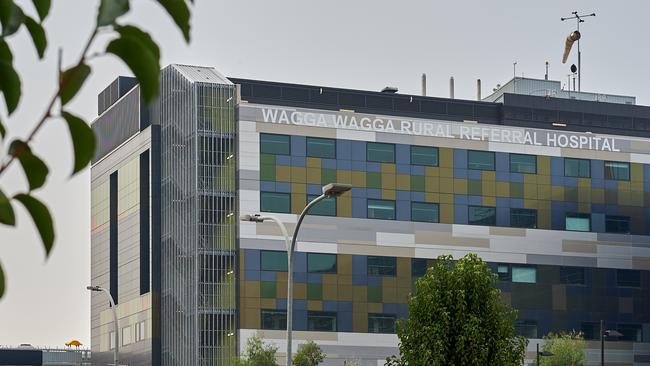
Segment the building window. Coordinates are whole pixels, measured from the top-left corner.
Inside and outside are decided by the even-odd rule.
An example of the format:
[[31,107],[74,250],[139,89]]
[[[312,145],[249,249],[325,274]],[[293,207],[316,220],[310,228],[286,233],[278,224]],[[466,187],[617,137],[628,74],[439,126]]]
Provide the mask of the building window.
[[624,269],[616,269],[617,286],[622,287],[640,287],[641,281],[640,275],[640,271],[636,270]]
[[496,208],[492,207],[478,206],[468,206],[468,223],[471,225],[488,225],[492,226],[496,225]]
[[643,342],[643,338],[642,327],[640,324],[618,324],[617,330],[623,335],[618,340],[633,342]]
[[515,324],[515,333],[518,335],[523,336],[529,339],[539,338],[538,337],[537,322],[533,320],[517,320]]
[[[326,197],[319,202],[309,210],[309,214],[311,215],[332,216],[336,216],[336,198],[332,197]],[[308,195],[308,203],[320,196],[318,195]]]
[[532,209],[510,208],[510,226],[520,228],[537,228],[537,210]]
[[410,151],[411,157],[410,157],[412,165],[438,166],[438,148],[434,147],[416,146],[411,146]]
[[268,251],[264,250],[260,252],[261,270],[266,271],[282,271],[286,272],[288,264],[287,253],[283,251]]
[[518,173],[533,174],[537,174],[537,157],[533,155],[517,154],[510,154],[510,172]]
[[328,331],[335,332],[337,328],[336,324],[337,320],[336,313],[334,312],[310,311],[308,313],[308,331]]
[[584,336],[585,341],[586,340],[600,340],[600,323],[598,322],[583,322],[581,323],[581,327],[580,329]]
[[126,326],[128,327],[123,327],[121,333],[121,343],[123,347],[132,343],[131,334],[131,326]]
[[590,214],[572,213],[567,213],[565,219],[565,229],[568,231],[578,231],[587,232],[591,231]]
[[376,256],[367,256],[367,271],[368,275],[379,276],[396,276],[396,257]]
[[137,342],[141,341],[145,339],[145,328],[146,322],[142,321],[135,324],[135,342]]
[[509,281],[511,280],[510,267],[508,264],[498,264],[497,267],[497,274],[500,281]]
[[116,346],[115,339],[115,331],[110,331],[109,334],[109,349],[113,350],[114,348],[115,350],[115,344]]
[[611,233],[619,233],[630,234],[630,217],[626,216],[616,216],[606,215],[605,222],[605,226],[606,232]]
[[371,219],[380,219],[395,220],[395,201],[381,200],[367,199],[367,217]]
[[332,139],[312,137],[306,137],[306,150],[307,156],[312,157],[323,158],[336,159],[336,140]]
[[291,212],[291,199],[290,194],[286,193],[270,192],[260,192],[260,207],[261,211],[266,212],[289,213]]
[[315,273],[337,273],[337,254],[308,253],[307,253],[307,266],[308,272]]
[[287,315],[286,310],[261,310],[261,323],[262,329],[275,330],[286,330],[287,319]]
[[484,151],[479,151],[470,150],[468,153],[468,169],[481,170],[495,170],[495,156],[494,152]]
[[605,161],[604,164],[605,169],[604,170],[605,179],[611,180],[615,180],[630,181],[630,164],[626,162]]
[[284,155],[290,155],[290,147],[291,143],[290,140],[290,136],[286,135],[266,134],[262,133],[264,134],[260,134],[260,152],[265,154]]
[[417,278],[421,277],[425,275],[428,267],[427,259],[421,258],[412,258],[411,265],[411,273],[412,277],[417,277]]
[[512,273],[512,283],[536,283],[536,267],[513,265],[511,269]]
[[378,314],[368,313],[368,333],[395,333],[395,326],[396,316],[392,314]]
[[560,281],[562,284],[577,285],[584,285],[585,281],[585,269],[582,267],[560,267]]
[[367,161],[376,162],[395,163],[395,145],[386,143],[367,142]]
[[439,222],[439,205],[434,203],[416,202],[411,202],[411,220],[421,222],[431,222],[435,223]]
[[571,177],[590,178],[590,160],[584,159],[566,158],[564,159],[565,177]]

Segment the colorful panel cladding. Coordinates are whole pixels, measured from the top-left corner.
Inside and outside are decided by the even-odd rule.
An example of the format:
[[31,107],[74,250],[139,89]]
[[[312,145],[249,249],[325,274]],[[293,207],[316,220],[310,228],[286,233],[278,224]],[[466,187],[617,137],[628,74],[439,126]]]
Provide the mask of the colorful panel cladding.
[[[598,322],[604,316],[607,325],[618,329],[621,325],[640,326],[650,322],[650,308],[646,305],[650,299],[650,271],[642,271],[619,269],[495,263],[487,263],[499,277],[498,287],[503,291],[503,299],[517,309],[519,322],[535,326],[535,334],[525,333],[532,339],[552,331],[582,329]],[[324,313],[335,319],[331,331],[348,332],[377,332],[377,323],[369,324],[373,318],[398,319],[408,316],[407,299],[413,288],[415,279],[423,274],[433,260],[398,257],[377,257],[358,255],[295,252],[294,260],[294,330],[314,330],[310,317]],[[285,253],[244,248],[240,253],[240,326],[245,329],[263,329],[280,324],[275,329],[283,328],[285,324],[262,319],[262,313],[282,313],[286,308],[287,278]],[[647,335],[637,341],[650,341]],[[327,256],[331,260],[323,260],[322,256]]]
[[[519,226],[514,221],[527,225],[530,221],[516,216],[514,208],[534,210],[535,220],[533,228],[565,230],[565,228],[584,231],[650,234],[650,164],[575,159],[546,156],[534,156],[533,162],[516,159],[527,156],[500,152],[488,152],[488,156],[481,156],[481,151],[436,147],[437,158],[426,165],[410,145],[372,143],[344,139],[331,140],[335,152],[320,151],[315,147],[316,154],[332,156],[327,158],[308,156],[307,136],[295,136],[262,134],[260,141],[260,191],[283,193],[291,199],[284,205],[289,213],[299,213],[305,205],[309,196],[320,194],[321,186],[331,182],[348,183],[353,186],[352,192],[336,199],[336,216],[367,218],[370,210],[368,200],[381,200],[394,201],[394,214],[391,218],[398,220],[412,220],[413,202],[437,203],[439,212],[438,221],[442,223],[466,224],[471,223],[501,226]],[[494,208],[494,220],[480,221],[486,212],[472,213],[473,205]],[[586,225],[572,221],[567,217],[578,213],[591,214]],[[617,219],[626,221],[622,225]]]

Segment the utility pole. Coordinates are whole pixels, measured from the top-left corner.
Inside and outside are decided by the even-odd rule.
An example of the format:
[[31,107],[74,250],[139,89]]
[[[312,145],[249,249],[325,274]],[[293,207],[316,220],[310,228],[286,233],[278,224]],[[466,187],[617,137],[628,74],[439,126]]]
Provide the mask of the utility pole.
[[[565,18],[561,18],[561,21],[576,19],[577,24],[577,28],[578,34],[580,29],[580,23],[582,23],[586,20],[582,19],[588,17],[596,16],[595,13],[579,15],[577,11],[573,11],[571,17]],[[580,43],[580,39],[577,40],[578,46],[577,44],[578,50],[578,91],[582,90],[581,89],[581,58]]]

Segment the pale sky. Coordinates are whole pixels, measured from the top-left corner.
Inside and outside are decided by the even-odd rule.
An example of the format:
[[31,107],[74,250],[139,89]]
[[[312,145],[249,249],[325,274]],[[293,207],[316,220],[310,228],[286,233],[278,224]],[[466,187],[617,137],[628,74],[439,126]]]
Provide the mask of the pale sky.
[[[624,1],[576,0],[571,2],[561,1],[452,1],[329,0],[325,1],[245,0],[228,1],[196,0],[192,16],[192,42],[187,46],[169,18],[153,0],[131,0],[132,12],[123,22],[139,24],[152,33],[162,49],[161,66],[173,63],[213,66],[227,76],[380,91],[386,85],[397,86],[401,93],[420,94],[420,74],[427,73],[429,95],[447,97],[449,76],[455,76],[457,98],[474,99],[476,78],[482,78],[484,97],[498,84],[503,84],[513,76],[513,62],[517,61],[517,76],[543,78],[545,61],[550,61],[550,79],[565,81],[571,61],[577,63],[573,55],[567,65],[561,64],[564,39],[576,24],[559,21],[573,11],[598,14],[582,24],[582,90],[636,96],[637,104],[650,105],[647,37],[650,33],[650,3],[646,0]],[[46,261],[40,240],[32,223],[21,207],[15,206],[18,224],[15,229],[0,225],[0,259],[6,274],[7,292],[0,302],[0,346],[27,343],[44,346],[63,346],[64,342],[75,338],[90,346],[89,295],[85,288],[90,282],[90,178],[89,169],[71,179],[72,151],[68,130],[62,121],[51,120],[37,137],[33,149],[46,161],[51,171],[46,187],[35,194],[48,204],[54,218],[57,236],[51,256]],[[11,136],[25,136],[40,116],[55,87],[57,48],[64,47],[64,66],[73,63],[90,33],[99,1],[85,0],[53,1],[53,8],[45,24],[50,39],[45,60],[38,62],[30,39],[24,29],[11,39],[15,65],[22,77],[24,94],[19,107],[7,124]],[[93,73],[83,89],[69,106],[70,110],[91,120],[96,117],[97,94],[118,75],[129,75],[129,70],[112,56],[92,60]],[[24,190],[27,184],[17,164],[0,181],[0,187],[10,195]],[[111,37],[105,34],[95,48],[99,51]],[[3,99],[0,103],[0,119],[7,121]],[[20,1],[28,12],[34,14],[30,1]],[[0,156],[5,153],[9,138],[1,145]]]

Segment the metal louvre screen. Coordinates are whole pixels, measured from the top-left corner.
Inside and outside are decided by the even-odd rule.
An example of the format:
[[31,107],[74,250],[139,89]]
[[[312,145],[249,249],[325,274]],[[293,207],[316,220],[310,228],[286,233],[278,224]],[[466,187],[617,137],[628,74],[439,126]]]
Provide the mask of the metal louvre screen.
[[124,142],[130,137],[140,131],[140,106],[139,87],[136,87],[131,91],[122,99],[115,104],[96,120],[92,123],[91,127],[97,138],[97,148],[92,162],[94,163]]
[[235,163],[235,87],[231,85],[190,81],[173,65],[162,71],[160,101],[153,120],[161,124],[161,201],[162,209],[161,288],[161,344],[163,365],[230,365],[236,352],[235,283],[234,271],[236,250]]

